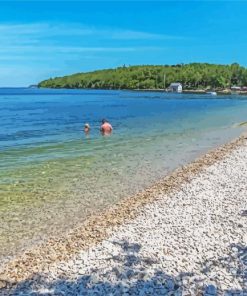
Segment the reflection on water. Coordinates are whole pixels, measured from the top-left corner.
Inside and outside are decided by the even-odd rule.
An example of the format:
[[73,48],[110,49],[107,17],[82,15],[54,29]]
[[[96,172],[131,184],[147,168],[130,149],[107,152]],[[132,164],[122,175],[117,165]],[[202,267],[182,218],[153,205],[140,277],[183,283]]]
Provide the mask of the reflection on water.
[[[243,98],[239,100],[229,97],[209,99],[203,96],[179,95],[156,93],[110,91],[32,90],[22,89],[0,91],[1,116],[0,147],[0,259],[48,236],[58,235],[84,219],[89,214],[102,209],[116,202],[121,198],[139,191],[178,166],[186,163],[208,149],[225,142],[240,134],[241,128],[232,128],[247,119],[247,101]],[[109,137],[102,137],[99,130],[101,121],[106,116],[113,125],[114,133]],[[90,134],[84,135],[84,122],[90,123]]]

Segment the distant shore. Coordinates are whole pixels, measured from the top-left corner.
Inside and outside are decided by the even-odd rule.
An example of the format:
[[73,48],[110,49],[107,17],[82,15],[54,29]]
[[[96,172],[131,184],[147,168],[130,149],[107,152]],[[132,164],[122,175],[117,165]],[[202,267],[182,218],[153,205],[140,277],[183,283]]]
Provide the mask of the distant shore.
[[[215,91],[217,95],[247,95],[247,91],[232,91],[228,89],[223,89],[225,90],[214,90],[214,93]],[[185,89],[182,92],[182,94],[208,94],[213,91],[212,90],[194,89],[189,89],[191,90]],[[127,89],[125,90],[140,91],[145,91],[156,92],[173,93],[173,92],[168,91],[164,89]]]
[[[209,92],[216,92],[217,95],[247,95],[247,91],[232,91],[229,89],[216,90],[200,89],[183,89],[182,94],[204,94],[206,95],[211,93]],[[146,92],[150,92],[169,93],[167,94],[172,93],[174,94],[174,92],[169,91],[166,89],[156,89],[158,88],[152,89],[130,89],[126,88],[122,89],[108,88],[64,88],[62,89],[74,90],[100,90],[119,91],[133,91]],[[31,89],[36,88],[45,89],[47,88],[45,87],[27,87]],[[61,89],[61,88],[52,87],[51,89]],[[47,87],[48,90],[50,88],[48,87]]]
[[136,89],[151,89],[155,90],[167,88],[173,84],[180,83],[183,87],[183,89],[188,89],[197,90],[201,89],[206,90],[224,90],[230,88],[233,90],[247,90],[247,69],[236,63],[228,65],[223,65],[204,63],[192,63],[188,64],[164,65],[146,65],[124,66],[111,69],[105,69],[87,72],[74,73],[70,75],[50,78],[42,81],[38,83],[38,86],[43,87],[66,88],[74,88],[83,89],[87,88],[96,89],[127,89],[131,90]]

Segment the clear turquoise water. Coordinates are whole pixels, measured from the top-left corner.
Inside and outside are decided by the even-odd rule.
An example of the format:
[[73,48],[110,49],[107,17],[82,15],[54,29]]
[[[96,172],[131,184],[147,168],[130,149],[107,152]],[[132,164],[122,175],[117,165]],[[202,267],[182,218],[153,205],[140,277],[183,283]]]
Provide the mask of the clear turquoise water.
[[[30,245],[50,236],[59,234],[71,228],[90,214],[100,210],[146,187],[178,166],[186,163],[209,149],[228,141],[241,133],[244,128],[236,127],[240,122],[247,121],[247,98],[238,96],[213,97],[204,95],[181,95],[150,92],[71,90],[23,89],[0,89],[0,116],[1,120],[0,139],[0,259],[5,258]],[[115,129],[111,137],[102,137],[99,132],[101,118],[108,118]],[[88,138],[83,134],[83,124],[88,121],[92,128]]]

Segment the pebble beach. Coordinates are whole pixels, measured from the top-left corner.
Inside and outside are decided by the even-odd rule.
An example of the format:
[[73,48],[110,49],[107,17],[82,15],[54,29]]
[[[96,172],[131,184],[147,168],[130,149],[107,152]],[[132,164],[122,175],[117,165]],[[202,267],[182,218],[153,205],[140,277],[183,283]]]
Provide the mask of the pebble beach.
[[102,213],[91,217],[82,225],[61,237],[46,242],[9,261],[0,267],[0,295],[163,295],[247,295],[247,198],[247,143],[246,134],[236,140],[208,153],[190,164],[178,169],[146,190],[128,198]]

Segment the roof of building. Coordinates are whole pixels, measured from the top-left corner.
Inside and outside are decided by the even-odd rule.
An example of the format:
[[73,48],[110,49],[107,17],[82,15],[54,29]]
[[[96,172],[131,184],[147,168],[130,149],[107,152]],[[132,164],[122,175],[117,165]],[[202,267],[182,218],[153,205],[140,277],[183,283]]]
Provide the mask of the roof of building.
[[173,87],[178,86],[182,86],[182,84],[180,83],[171,83],[170,86]]

